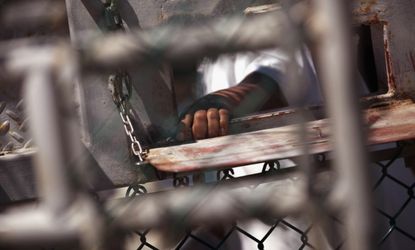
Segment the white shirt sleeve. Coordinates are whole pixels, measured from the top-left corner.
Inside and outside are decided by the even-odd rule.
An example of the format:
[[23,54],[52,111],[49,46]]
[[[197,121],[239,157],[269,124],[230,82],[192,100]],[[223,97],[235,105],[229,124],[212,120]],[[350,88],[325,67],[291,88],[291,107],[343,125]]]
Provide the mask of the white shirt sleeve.
[[[203,95],[219,90],[228,88],[237,85],[246,77],[250,74],[255,72],[259,72],[275,80],[291,106],[289,95],[292,95],[292,86],[287,80],[287,66],[290,61],[288,55],[281,50],[276,49],[266,50],[256,52],[239,53],[234,55],[225,55],[221,56],[214,61],[210,60],[205,60],[201,65],[199,69],[202,76],[202,84],[205,90],[200,94]],[[305,94],[305,102],[309,105],[320,104],[322,99],[314,68],[311,61],[308,51],[304,49],[303,51],[299,51],[296,56],[296,60],[299,67],[303,74],[305,83],[300,83]]]

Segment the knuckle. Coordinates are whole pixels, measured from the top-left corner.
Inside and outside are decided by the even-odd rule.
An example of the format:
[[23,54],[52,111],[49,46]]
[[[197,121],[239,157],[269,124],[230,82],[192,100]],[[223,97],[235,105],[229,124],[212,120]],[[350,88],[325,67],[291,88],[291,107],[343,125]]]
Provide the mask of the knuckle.
[[194,119],[199,121],[202,120],[206,119],[206,111],[204,110],[201,110],[197,111],[194,115]]
[[186,121],[190,119],[192,116],[193,115],[187,114],[186,114],[184,118],[183,117],[182,121]]
[[182,124],[183,122],[183,125],[188,126],[190,126],[192,123],[193,119],[193,115],[187,114],[181,121]]
[[210,108],[207,112],[207,115],[208,119],[217,119],[218,117],[218,110],[214,108]]
[[220,109],[219,112],[220,115],[224,116],[228,116],[229,115],[229,111],[226,109]]

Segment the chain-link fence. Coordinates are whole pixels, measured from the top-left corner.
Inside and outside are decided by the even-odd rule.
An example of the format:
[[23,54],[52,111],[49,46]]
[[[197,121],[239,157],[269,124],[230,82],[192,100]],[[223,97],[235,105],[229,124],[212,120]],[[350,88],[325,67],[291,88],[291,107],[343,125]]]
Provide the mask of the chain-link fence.
[[399,157],[401,153],[408,145],[404,143],[397,143],[397,153],[389,160],[375,163],[377,181],[374,185],[374,193],[378,195],[378,203],[376,208],[378,217],[379,229],[378,236],[376,240],[380,249],[389,249],[398,244],[401,248],[410,249],[415,246],[415,237],[413,225],[408,222],[412,220],[414,209],[414,192],[415,183],[413,174],[409,168],[405,166],[404,159]]
[[[413,218],[415,179],[410,169],[406,166],[402,157],[402,152],[407,143],[399,143],[382,146],[391,149],[395,149],[389,160],[371,163],[372,176],[376,179],[373,188],[373,193],[377,199],[373,208],[373,213],[377,215],[375,240],[377,249],[413,249],[415,245],[415,239],[414,228],[411,222]],[[287,217],[285,218],[269,218],[255,222],[261,224],[262,229],[246,226],[250,223],[242,222],[235,222],[231,225],[221,225],[222,229],[220,233],[215,233],[216,228],[204,229],[206,231],[186,229],[176,240],[177,244],[171,248],[178,249],[237,249],[242,241],[251,241],[244,246],[249,246],[253,249],[273,249],[280,246],[275,242],[275,238],[282,242],[289,241],[288,249],[316,249],[311,240],[310,232],[314,224],[302,216],[302,219]],[[132,242],[138,242],[137,249],[163,249],[163,244],[151,237],[152,229],[142,231],[136,231],[137,237]],[[267,172],[278,175],[282,168],[280,161],[263,163],[262,173]],[[146,195],[147,191],[143,185],[133,185],[128,188],[126,197],[132,197]],[[331,249],[343,249],[344,235],[338,234],[329,243]],[[216,181],[235,178],[233,169],[217,171]],[[189,176],[173,178],[173,187],[189,186]],[[341,219],[334,215],[330,217],[330,221],[340,232],[343,227]],[[325,162],[325,155],[321,154],[316,156],[320,163]],[[253,186],[246,191],[255,192],[255,187]],[[272,242],[266,248],[267,240]],[[282,249],[286,249],[287,245],[282,245]]]

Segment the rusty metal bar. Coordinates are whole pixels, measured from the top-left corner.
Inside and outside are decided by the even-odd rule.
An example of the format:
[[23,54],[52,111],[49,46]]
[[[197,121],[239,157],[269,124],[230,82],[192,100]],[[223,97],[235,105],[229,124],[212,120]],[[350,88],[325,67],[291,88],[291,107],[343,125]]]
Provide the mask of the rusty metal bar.
[[354,79],[355,71],[352,65],[353,60],[352,35],[349,25],[351,19],[349,13],[350,7],[345,1],[339,0],[316,0],[318,23],[315,31],[319,39],[321,77],[326,93],[329,114],[333,129],[333,135],[332,140],[334,145],[335,165],[339,174],[339,179],[336,192],[341,198],[341,205],[344,209],[347,237],[346,245],[347,249],[370,249],[371,243],[371,201],[367,154],[365,147],[365,137],[359,107],[357,85]]

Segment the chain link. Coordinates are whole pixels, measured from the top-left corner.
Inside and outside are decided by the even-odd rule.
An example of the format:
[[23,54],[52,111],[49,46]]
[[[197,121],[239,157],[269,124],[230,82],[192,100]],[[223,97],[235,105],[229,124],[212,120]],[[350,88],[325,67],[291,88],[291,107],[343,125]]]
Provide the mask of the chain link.
[[126,191],[125,197],[133,197],[142,195],[147,194],[147,189],[142,185],[136,184],[132,184],[134,185],[130,185]]
[[[132,86],[129,74],[127,72],[119,70],[117,73],[110,75],[108,81],[108,85],[112,95],[113,100],[119,111],[120,116],[122,120],[125,132],[129,139],[130,149],[133,155],[138,158],[139,162],[143,162],[147,156],[148,151],[144,150],[137,137],[135,133],[134,127],[131,121],[129,114],[131,110],[129,100],[131,96]],[[105,7],[105,17],[106,23],[108,30],[112,31],[117,30],[123,30],[122,22],[121,17],[118,11],[118,0],[108,0],[104,3]]]
[[281,169],[281,165],[279,161],[277,160],[273,160],[275,161],[268,161],[263,164],[263,166],[262,173],[271,172],[277,171]]
[[126,133],[129,138],[131,144],[130,145],[131,152],[136,156],[138,157],[139,161],[144,161],[144,160],[147,155],[147,150],[143,150],[143,149],[135,134],[134,128],[132,124],[129,116],[122,103],[120,107],[121,111],[119,113],[123,123],[124,127]]
[[173,186],[177,188],[178,187],[185,187],[190,185],[190,181],[188,176],[182,176],[177,174],[173,174]]
[[104,16],[106,24],[106,27],[109,31],[122,30],[123,28],[121,17],[118,10],[118,1],[116,0],[106,0],[104,4],[105,7],[104,12]]
[[230,179],[234,179],[236,177],[232,176],[234,175],[234,171],[233,168],[229,168],[231,169],[226,169],[217,171],[217,176],[216,176],[218,181]]

